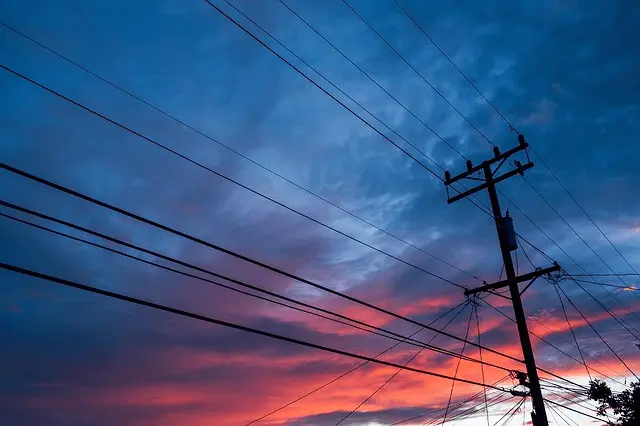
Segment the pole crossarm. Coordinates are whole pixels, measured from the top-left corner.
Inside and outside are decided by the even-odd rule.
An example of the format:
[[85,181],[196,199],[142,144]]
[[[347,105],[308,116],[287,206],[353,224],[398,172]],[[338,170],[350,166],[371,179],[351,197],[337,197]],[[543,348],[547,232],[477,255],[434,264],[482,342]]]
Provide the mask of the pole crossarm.
[[[515,282],[518,283],[524,282],[529,280],[533,280],[543,275],[549,274],[560,270],[560,267],[557,263],[552,266],[547,268],[539,268],[532,272],[515,277]],[[464,292],[465,296],[476,294],[482,292],[487,292],[491,290],[495,290],[509,286],[511,282],[510,280],[504,280],[489,284],[488,284],[472,289],[465,289]]]
[[467,161],[467,171],[464,172],[452,178],[446,172],[445,177],[445,184],[448,185],[452,184],[460,180],[468,177],[472,174],[477,172],[483,170],[484,164],[488,164],[491,165],[499,161],[503,161],[514,154],[525,149],[529,146],[522,135],[518,136],[519,145],[516,147],[502,153],[500,153],[497,147],[494,147],[494,158],[485,161],[479,165],[473,167],[470,160]]
[[[533,167],[534,163],[530,162],[524,165],[518,164],[516,168],[496,178],[494,178],[493,183],[497,183],[512,177],[518,174],[523,174],[527,170]],[[455,196],[448,198],[447,202],[450,204],[467,197],[475,193],[488,188],[489,184],[485,182],[485,183],[479,185],[464,192],[460,193]],[[446,181],[444,185],[449,185]],[[482,165],[478,167],[484,167]]]

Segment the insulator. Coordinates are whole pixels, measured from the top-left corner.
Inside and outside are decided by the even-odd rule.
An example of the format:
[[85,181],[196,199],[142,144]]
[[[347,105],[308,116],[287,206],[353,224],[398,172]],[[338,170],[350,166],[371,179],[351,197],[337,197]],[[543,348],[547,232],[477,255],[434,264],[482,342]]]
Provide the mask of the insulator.
[[470,171],[472,170],[473,166],[471,160],[467,160],[466,162],[467,170]]
[[449,182],[451,179],[451,175],[449,171],[445,171],[445,182]]
[[525,142],[525,138],[523,134],[518,134],[518,141],[521,146],[525,145],[526,141]]
[[494,155],[497,160],[500,156],[500,152],[498,147],[496,146],[494,146],[493,149]]

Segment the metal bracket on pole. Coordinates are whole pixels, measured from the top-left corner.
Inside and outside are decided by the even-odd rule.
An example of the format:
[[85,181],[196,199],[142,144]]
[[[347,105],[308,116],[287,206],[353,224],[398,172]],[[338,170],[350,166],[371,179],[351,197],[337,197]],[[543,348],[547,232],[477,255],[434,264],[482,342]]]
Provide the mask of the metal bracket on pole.
[[[515,282],[519,283],[532,280],[525,289],[537,278],[543,275],[549,274],[560,270],[560,267],[557,263],[552,266],[544,269],[539,268],[535,271],[515,277]],[[465,289],[464,294],[468,296],[482,292],[491,292],[498,289],[507,287],[511,284],[509,280],[503,280],[491,284],[487,284],[473,289]],[[521,294],[525,291],[523,290]]]
[[530,396],[530,393],[516,390],[511,390],[509,391],[513,396],[520,397],[526,397]]

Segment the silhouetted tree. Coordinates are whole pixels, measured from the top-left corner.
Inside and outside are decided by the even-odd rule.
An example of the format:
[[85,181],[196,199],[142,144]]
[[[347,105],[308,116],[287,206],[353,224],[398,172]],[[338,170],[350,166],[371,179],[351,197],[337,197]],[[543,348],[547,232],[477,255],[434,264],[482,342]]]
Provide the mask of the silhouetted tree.
[[640,382],[636,382],[632,383],[630,388],[618,394],[614,394],[610,388],[605,382],[597,380],[590,381],[590,388],[588,391],[588,397],[598,403],[598,413],[603,416],[609,408],[617,418],[617,425],[622,426],[636,426],[640,425]]

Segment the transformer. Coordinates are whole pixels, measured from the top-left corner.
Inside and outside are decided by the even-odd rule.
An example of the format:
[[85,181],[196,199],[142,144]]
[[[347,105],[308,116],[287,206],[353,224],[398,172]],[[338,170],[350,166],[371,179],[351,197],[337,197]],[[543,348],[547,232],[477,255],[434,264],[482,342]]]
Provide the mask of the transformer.
[[518,249],[518,245],[513,223],[513,219],[509,215],[508,209],[505,216],[501,220],[501,230],[503,234],[503,238],[508,247],[509,251],[514,251]]

